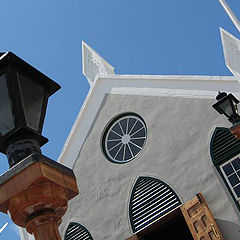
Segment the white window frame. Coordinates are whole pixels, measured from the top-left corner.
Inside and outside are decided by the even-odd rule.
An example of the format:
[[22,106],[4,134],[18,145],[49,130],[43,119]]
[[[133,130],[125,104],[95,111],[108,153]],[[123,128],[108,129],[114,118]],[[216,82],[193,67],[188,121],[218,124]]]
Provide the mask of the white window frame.
[[[240,154],[238,155],[237,155],[229,160],[225,162],[219,166],[222,173],[224,177],[224,178],[228,185],[231,190],[231,191],[235,198],[238,203],[240,203],[240,197],[237,196],[228,178],[229,176],[226,175],[223,169],[224,166],[238,158],[240,159]],[[237,170],[236,172],[234,168],[233,167],[234,171],[233,175],[235,173],[237,173]],[[237,174],[237,176],[239,179],[239,185],[240,183],[240,178]]]
[[[118,163],[121,164],[129,162],[136,158],[142,151],[146,143],[147,137],[147,127],[145,122],[143,118],[139,115],[138,114],[129,112],[130,113],[125,113],[120,115],[116,117],[108,124],[103,133],[102,142],[103,152],[107,159],[114,163]],[[122,126],[120,122],[125,119],[129,119],[130,118],[135,119],[136,121],[132,127],[130,131],[130,133],[133,129],[137,122],[141,123],[142,127],[136,131],[136,134],[139,130],[144,129],[145,135],[142,137],[136,137],[136,139],[144,139],[144,141],[142,145],[141,146],[132,142],[131,141],[132,137],[128,135],[128,133],[125,134],[123,131]],[[120,127],[122,131],[122,133],[117,133],[118,136],[119,134],[119,140],[120,142],[115,145],[120,145],[119,151],[118,151],[114,157],[110,154],[110,150],[108,149],[107,144],[110,132],[111,132],[113,127],[118,124],[119,124]],[[125,156],[125,149],[124,149],[123,159],[119,160],[115,158],[119,152],[125,144],[123,143],[124,139],[123,140],[124,135],[128,136],[130,138],[126,141],[131,154],[131,158],[127,159],[124,158]],[[132,150],[130,143],[139,149],[139,151],[135,154]]]

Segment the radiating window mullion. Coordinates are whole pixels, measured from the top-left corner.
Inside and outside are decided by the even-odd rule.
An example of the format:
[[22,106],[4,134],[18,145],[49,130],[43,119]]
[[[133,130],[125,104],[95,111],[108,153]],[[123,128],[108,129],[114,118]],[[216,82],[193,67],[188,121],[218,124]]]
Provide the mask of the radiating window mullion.
[[117,155],[118,157],[118,155],[121,150],[123,146],[123,145],[122,143],[119,149],[115,155],[114,156],[115,159]]
[[126,148],[126,144],[124,144],[124,148],[123,157],[123,162],[125,160]]
[[127,146],[133,158],[134,155],[130,147],[129,143],[127,143]]
[[118,124],[122,132],[122,135],[126,134],[124,132],[121,124],[119,120]]
[[110,153],[113,149],[114,149],[120,145],[121,145],[121,142],[120,142],[114,146],[110,149],[108,149]]
[[130,136],[132,136],[136,134],[143,129],[145,128],[143,127],[142,127],[136,131],[135,132],[130,134]]
[[141,150],[142,148],[136,144],[134,143],[130,140],[130,143],[136,147]]
[[[119,136],[119,137],[122,137],[122,135],[121,135],[115,131],[111,129],[111,133],[112,132]],[[122,138],[120,138],[120,139],[121,139]]]
[[131,137],[131,141],[132,140],[145,139],[147,137],[143,136],[145,137]]
[[136,125],[138,121],[137,118],[131,129],[128,133],[130,136],[132,131]]
[[129,118],[127,118],[126,133],[127,135],[128,132],[128,128],[129,122]]

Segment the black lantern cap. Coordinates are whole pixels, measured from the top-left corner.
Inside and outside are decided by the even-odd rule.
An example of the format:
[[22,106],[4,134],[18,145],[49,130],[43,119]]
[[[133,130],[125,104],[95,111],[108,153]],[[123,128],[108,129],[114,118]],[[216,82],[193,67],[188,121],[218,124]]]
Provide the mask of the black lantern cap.
[[225,92],[220,92],[219,90],[217,97],[216,95],[216,100],[218,100],[218,101],[222,99],[227,96],[227,93]]
[[8,64],[12,64],[16,66],[20,69],[21,69],[25,72],[26,72],[33,77],[35,77],[36,81],[38,81],[42,84],[46,85],[47,88],[50,96],[60,89],[62,87],[61,86],[51,79],[29,64],[23,60],[13,53],[9,51],[8,52],[4,52],[0,53],[0,69],[2,68]]
[[47,106],[48,98],[58,90],[59,90],[61,86],[11,52],[7,52],[5,53],[0,53],[0,152],[7,154],[10,166],[14,165],[25,157],[31,154],[31,153],[40,152],[40,146],[44,145],[49,140],[41,135],[41,134]]
[[221,114],[224,114],[232,124],[235,124],[240,122],[240,117],[238,114],[237,104],[239,103],[239,100],[234,97],[231,93],[229,94],[228,94],[225,92],[218,92],[218,94],[216,97],[217,102],[211,106],[215,109],[215,110]]

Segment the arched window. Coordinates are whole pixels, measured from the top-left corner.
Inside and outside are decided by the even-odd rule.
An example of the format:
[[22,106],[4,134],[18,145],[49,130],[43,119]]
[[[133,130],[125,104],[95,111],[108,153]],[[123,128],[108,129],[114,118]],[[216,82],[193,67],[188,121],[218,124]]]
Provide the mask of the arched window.
[[233,198],[238,208],[240,209],[239,201],[240,199],[240,160],[239,156],[240,152],[240,141],[236,139],[229,129],[220,127],[217,127],[213,133],[210,145],[210,152],[213,163],[223,180],[226,186]]
[[90,234],[86,228],[79,224],[74,222],[71,222],[68,227],[65,234],[64,239],[65,240],[93,240],[92,236]]
[[175,208],[181,205],[181,202],[179,198],[172,188],[162,181],[158,179],[150,177],[139,177],[136,182],[133,189],[130,200],[129,210],[131,225],[133,232],[136,232],[144,228]]
[[126,163],[132,160],[138,156],[143,149],[147,138],[147,128],[145,123],[142,117],[135,113],[126,113],[117,116],[108,124],[103,134],[102,141],[102,146],[103,152],[107,159],[115,163]]
[[210,152],[212,160],[215,166],[220,164],[227,160],[228,160],[240,153],[240,141],[235,138],[228,128],[218,127],[217,127],[214,132],[211,139],[210,148]]

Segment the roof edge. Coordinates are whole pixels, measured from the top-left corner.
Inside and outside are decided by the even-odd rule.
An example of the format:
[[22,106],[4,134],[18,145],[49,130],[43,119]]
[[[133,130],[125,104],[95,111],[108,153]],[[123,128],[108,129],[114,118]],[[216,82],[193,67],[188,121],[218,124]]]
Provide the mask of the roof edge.
[[170,91],[169,97],[170,96],[183,97],[200,98],[204,95],[208,98],[214,99],[218,91],[235,92],[240,92],[240,86],[235,76],[199,76],[195,75],[191,76],[187,75],[103,75],[98,75],[97,80],[91,87],[77,117],[60,155],[58,161],[73,169],[74,164],[78,157],[86,138],[103,100],[106,94],[116,94],[116,89],[119,89],[118,93],[132,95],[135,90],[138,90],[138,95],[165,96],[168,91]]
[[148,75],[142,74],[144,75],[126,74],[104,74],[106,75],[101,74],[97,74],[96,77],[95,81],[97,81],[101,79],[123,79],[136,80],[136,79],[140,81],[141,80],[165,80],[172,81],[170,80],[179,81],[190,81],[194,80],[203,81],[234,81],[238,82],[238,77],[236,76],[218,76],[198,75],[152,75]]

